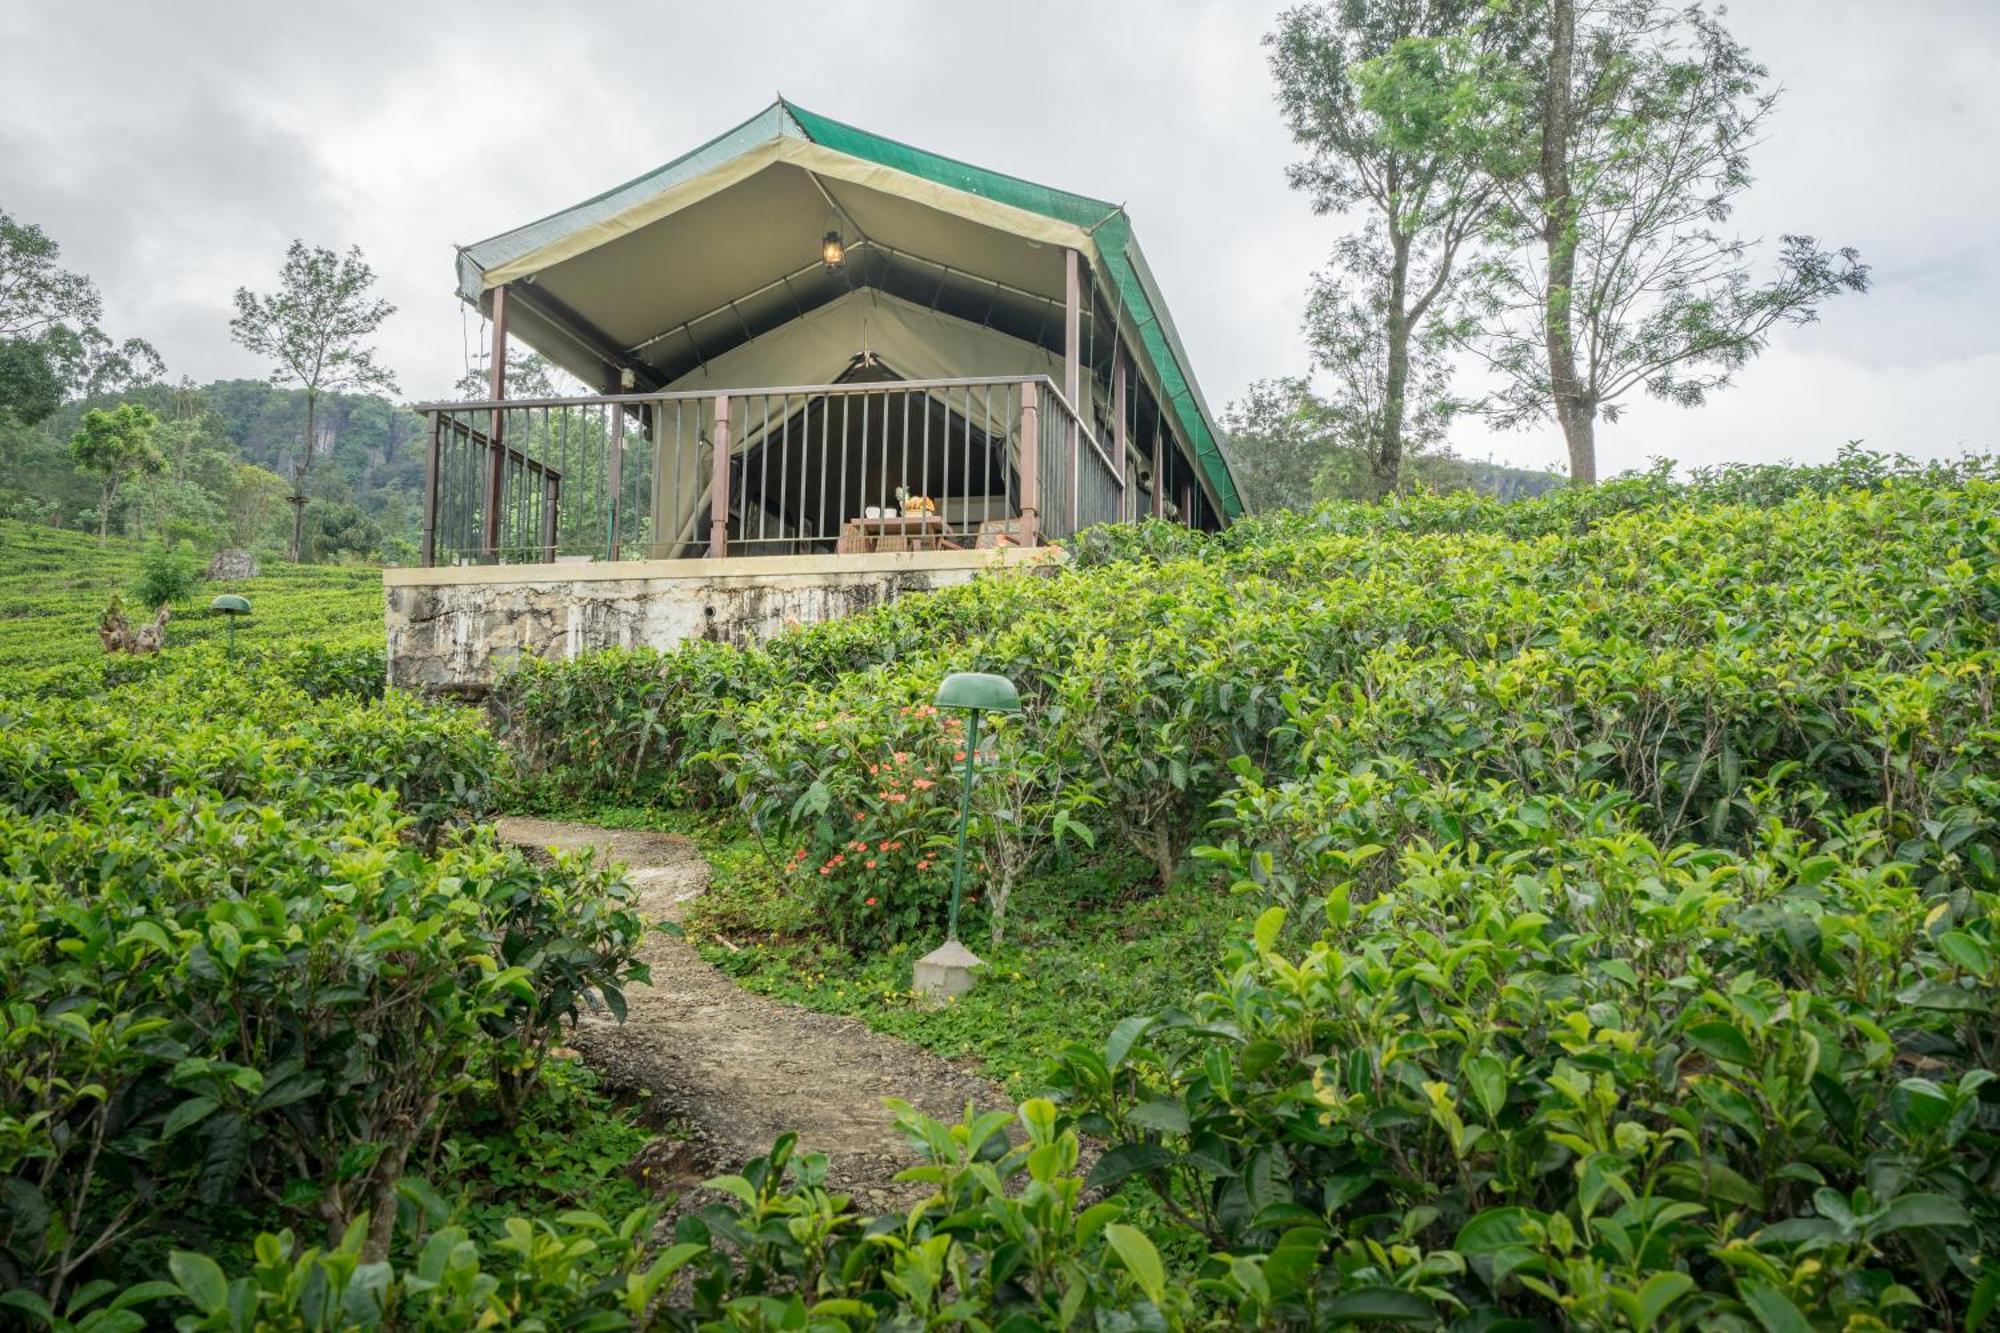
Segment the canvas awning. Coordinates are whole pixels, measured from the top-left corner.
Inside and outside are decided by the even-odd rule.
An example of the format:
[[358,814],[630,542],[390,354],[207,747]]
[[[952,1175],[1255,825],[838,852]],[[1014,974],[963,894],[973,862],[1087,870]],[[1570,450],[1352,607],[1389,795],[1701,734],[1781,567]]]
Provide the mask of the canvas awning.
[[[820,363],[842,365],[866,344],[836,348],[857,334],[900,343],[891,361],[907,377],[1048,372],[1060,384],[1066,249],[1084,255],[1111,311],[1091,333],[1107,362],[1114,330],[1131,349],[1136,370],[1194,458],[1214,508],[1227,520],[1242,510],[1215,428],[1121,207],[982,170],[874,136],[781,101],[707,145],[600,196],[459,251],[459,293],[484,310],[494,287],[508,285],[510,332],[592,385],[612,390],[625,372],[634,386],[745,388],[824,381]],[[848,258],[836,268],[820,263],[820,236],[826,229],[840,232]],[[1090,374],[1078,409],[1090,417]]]

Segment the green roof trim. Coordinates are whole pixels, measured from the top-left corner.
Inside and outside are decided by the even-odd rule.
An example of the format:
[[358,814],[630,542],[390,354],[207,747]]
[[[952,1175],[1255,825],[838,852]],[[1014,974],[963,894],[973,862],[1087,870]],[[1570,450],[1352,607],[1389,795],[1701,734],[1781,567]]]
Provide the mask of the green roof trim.
[[1240,516],[1244,509],[1220,441],[1221,435],[1194,380],[1184,348],[1156,288],[1123,207],[988,170],[860,130],[781,100],[779,105],[810,141],[855,157],[1050,218],[1092,229],[1108,277],[1133,321],[1134,336],[1147,357],[1172,412],[1220,502],[1226,520]]

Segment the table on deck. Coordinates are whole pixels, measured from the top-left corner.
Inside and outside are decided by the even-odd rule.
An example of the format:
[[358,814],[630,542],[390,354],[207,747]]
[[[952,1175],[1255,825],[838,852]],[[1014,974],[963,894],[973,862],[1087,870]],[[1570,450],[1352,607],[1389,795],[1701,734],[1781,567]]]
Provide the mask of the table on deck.
[[962,549],[961,544],[950,539],[948,526],[940,515],[931,513],[918,515],[895,515],[876,518],[857,518],[844,521],[836,547],[836,554],[851,554],[878,551],[917,551]]

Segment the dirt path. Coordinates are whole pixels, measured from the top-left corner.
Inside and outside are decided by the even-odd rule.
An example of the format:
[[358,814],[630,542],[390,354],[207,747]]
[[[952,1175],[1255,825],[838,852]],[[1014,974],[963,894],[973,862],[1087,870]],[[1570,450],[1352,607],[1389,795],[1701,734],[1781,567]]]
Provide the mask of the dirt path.
[[[827,1153],[831,1180],[868,1207],[885,1208],[923,1193],[892,1183],[894,1173],[918,1159],[895,1132],[882,1098],[896,1096],[934,1116],[955,1121],[969,1100],[987,1109],[1012,1106],[996,1085],[900,1039],[872,1031],[855,1019],[809,1011],[748,993],[702,959],[686,940],[651,931],[640,953],[651,969],[652,983],[630,989],[626,1022],[591,1016],[579,1024],[572,1042],[612,1087],[648,1091],[659,1106],[690,1127],[692,1141],[671,1153],[661,1168],[685,1184],[763,1153],[781,1131],[795,1130],[802,1148]],[[645,921],[679,920],[686,903],[705,890],[710,872],[697,847],[681,836],[511,817],[498,822],[502,837],[525,847],[570,850],[598,847],[625,864]]]

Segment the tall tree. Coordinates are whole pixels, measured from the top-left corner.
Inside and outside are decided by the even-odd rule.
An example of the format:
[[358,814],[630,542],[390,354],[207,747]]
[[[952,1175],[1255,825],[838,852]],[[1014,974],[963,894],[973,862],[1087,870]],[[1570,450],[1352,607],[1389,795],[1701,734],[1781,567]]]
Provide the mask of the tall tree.
[[60,246],[39,227],[0,211],[0,415],[29,425],[49,414],[51,397],[123,393],[157,379],[165,368],[155,350],[141,338],[115,342],[99,327],[103,312],[102,298],[89,278],[59,265]]
[[270,375],[274,383],[294,383],[305,391],[307,406],[305,433],[293,469],[293,521],[289,555],[293,562],[300,560],[305,500],[304,487],[318,445],[317,420],[319,397],[330,392],[395,392],[394,374],[376,362],[376,350],[365,343],[395,311],[395,306],[370,294],[375,276],[357,246],[344,255],[294,239],[281,270],[279,289],[267,295],[240,288],[234,293],[237,315],[231,324],[232,335],[243,347],[277,362]]
[[1247,505],[1258,513],[1283,508],[1303,508],[1315,498],[1315,481],[1339,446],[1326,408],[1303,377],[1288,377],[1252,383],[1243,399],[1229,404],[1223,416],[1231,467]]
[[[1317,363],[1335,372],[1335,407],[1349,419],[1368,423],[1369,472],[1376,495],[1391,493],[1399,486],[1410,419],[1432,408],[1443,387],[1433,325],[1457,276],[1462,256],[1487,223],[1497,196],[1476,148],[1478,122],[1461,109],[1475,102],[1459,84],[1476,76],[1466,44],[1436,40],[1463,35],[1484,7],[1483,0],[1329,0],[1286,10],[1266,40],[1284,119],[1308,157],[1288,170],[1289,181],[1323,214],[1365,210],[1360,230],[1336,247],[1333,266],[1314,280],[1312,335]],[[1358,348],[1369,364],[1365,374],[1348,374],[1348,360]]]
[[1768,277],[1753,277],[1753,244],[1722,229],[1751,178],[1747,159],[1777,101],[1767,74],[1713,14],[1684,0],[1515,0],[1495,7],[1483,78],[1480,122],[1518,127],[1489,139],[1488,167],[1506,199],[1495,247],[1479,264],[1455,331],[1499,376],[1502,385],[1489,406],[1500,424],[1520,425],[1555,417],[1566,438],[1573,482],[1596,481],[1596,422],[1617,420],[1623,398],[1638,389],[1681,405],[1699,405],[1761,351],[1775,326],[1811,322],[1825,300],[1841,292],[1866,290],[1869,272],[1852,248],[1829,251],[1806,235],[1785,235]]
[[97,473],[100,479],[99,534],[101,545],[108,537],[109,516],[118,486],[130,475],[159,472],[164,466],[164,459],[152,438],[158,419],[143,406],[127,403],[110,410],[92,409],[83,412],[81,423],[69,446],[72,458],[80,469]]

